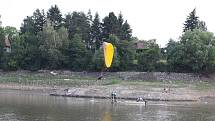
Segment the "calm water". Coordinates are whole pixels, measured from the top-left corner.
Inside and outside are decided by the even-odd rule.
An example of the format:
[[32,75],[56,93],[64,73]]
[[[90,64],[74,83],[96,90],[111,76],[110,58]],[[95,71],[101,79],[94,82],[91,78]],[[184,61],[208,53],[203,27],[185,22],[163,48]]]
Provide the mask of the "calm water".
[[112,105],[109,101],[105,100],[95,100],[94,102],[89,99],[66,98],[60,97],[53,97],[46,94],[43,95],[35,93],[29,92],[2,90],[0,90],[0,121],[145,121],[193,121],[215,121],[215,104],[191,103],[177,103],[153,102],[149,102],[149,105],[146,107],[139,105],[132,105],[118,104]]

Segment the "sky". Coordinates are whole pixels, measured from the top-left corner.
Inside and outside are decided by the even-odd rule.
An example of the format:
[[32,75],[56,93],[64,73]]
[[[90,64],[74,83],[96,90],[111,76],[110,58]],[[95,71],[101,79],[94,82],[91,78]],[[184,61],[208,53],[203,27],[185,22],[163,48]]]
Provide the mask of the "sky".
[[213,0],[0,0],[0,12],[2,24],[4,26],[13,26],[19,29],[23,20],[27,16],[31,16],[37,8],[47,11],[51,6],[56,4],[60,9],[63,15],[75,11],[81,11],[87,13],[90,8],[93,15],[98,12],[101,18],[107,16],[109,12],[113,12],[117,15],[121,12],[123,15],[124,19],[128,20],[129,25],[130,24],[133,31],[133,36],[137,37],[138,39],[143,40],[156,39],[159,46],[164,47],[168,42],[170,38],[175,40],[179,40],[179,38],[182,34],[183,28],[183,24],[186,19],[187,15],[196,7],[197,16],[199,16],[199,19],[205,21],[208,28],[208,31],[215,32],[215,15],[214,13],[215,9]]

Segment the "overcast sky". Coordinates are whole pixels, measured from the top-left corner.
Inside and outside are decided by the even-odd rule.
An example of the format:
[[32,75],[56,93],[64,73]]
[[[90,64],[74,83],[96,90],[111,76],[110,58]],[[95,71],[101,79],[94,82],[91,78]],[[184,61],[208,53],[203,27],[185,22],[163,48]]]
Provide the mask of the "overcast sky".
[[92,13],[98,12],[101,18],[105,17],[110,12],[114,12],[118,15],[121,11],[125,19],[127,19],[133,30],[133,35],[143,40],[153,39],[157,39],[157,43],[161,46],[165,46],[170,38],[177,40],[182,33],[183,28],[183,24],[186,19],[187,15],[196,7],[197,14],[200,18],[198,19],[205,21],[209,31],[215,32],[215,9],[213,0],[0,0],[0,11],[1,19],[3,26],[15,26],[18,30],[23,20],[27,16],[31,16],[34,11],[38,8],[47,11],[52,5],[57,4],[61,11],[64,16],[67,12],[78,11],[82,11],[86,13],[90,9]]

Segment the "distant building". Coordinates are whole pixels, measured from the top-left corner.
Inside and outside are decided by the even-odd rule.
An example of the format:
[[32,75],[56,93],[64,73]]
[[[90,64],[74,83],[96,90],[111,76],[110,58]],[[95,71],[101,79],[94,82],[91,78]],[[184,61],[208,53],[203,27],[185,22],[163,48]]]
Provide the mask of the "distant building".
[[5,51],[9,53],[11,52],[11,44],[9,39],[9,35],[6,35],[5,38]]
[[143,50],[148,48],[147,43],[146,41],[138,41],[134,43],[135,49],[136,47],[136,52],[139,53],[137,52],[142,52]]

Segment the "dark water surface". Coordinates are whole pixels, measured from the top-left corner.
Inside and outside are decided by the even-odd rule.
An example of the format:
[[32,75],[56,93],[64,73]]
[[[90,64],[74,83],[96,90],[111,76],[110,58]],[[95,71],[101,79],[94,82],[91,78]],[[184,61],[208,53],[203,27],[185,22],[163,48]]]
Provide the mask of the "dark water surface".
[[147,106],[139,105],[116,104],[112,105],[109,100],[98,100],[96,99],[93,101],[90,99],[66,98],[62,97],[53,97],[46,94],[37,93],[33,93],[28,91],[18,91],[4,90],[0,90],[0,121],[215,121],[215,104],[196,103],[176,102],[149,102]]

